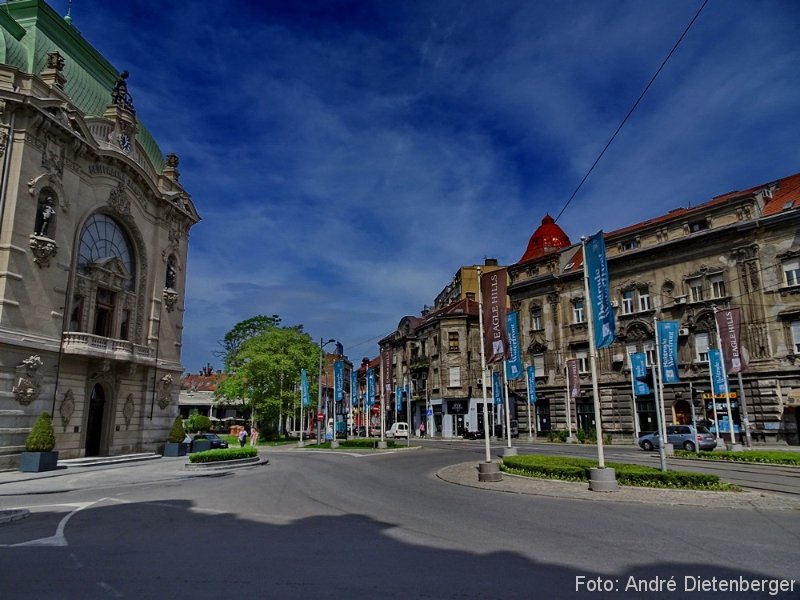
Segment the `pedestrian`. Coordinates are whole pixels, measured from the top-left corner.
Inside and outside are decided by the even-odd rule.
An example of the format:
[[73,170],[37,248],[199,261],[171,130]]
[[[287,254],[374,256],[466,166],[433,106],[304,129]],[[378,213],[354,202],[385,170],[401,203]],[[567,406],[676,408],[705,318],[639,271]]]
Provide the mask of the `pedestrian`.
[[243,426],[238,435],[238,439],[241,447],[244,447],[246,442],[247,436],[247,432],[246,430]]
[[420,423],[419,429],[420,437],[423,438],[425,437],[425,425],[424,421]]
[[258,437],[258,432],[254,424],[251,428],[250,440],[251,446],[255,447],[257,443]]

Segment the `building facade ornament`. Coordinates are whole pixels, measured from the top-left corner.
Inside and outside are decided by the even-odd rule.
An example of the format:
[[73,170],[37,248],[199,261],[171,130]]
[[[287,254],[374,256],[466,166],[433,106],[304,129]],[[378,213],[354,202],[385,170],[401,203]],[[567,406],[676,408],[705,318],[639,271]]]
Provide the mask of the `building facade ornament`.
[[52,239],[40,237],[36,235],[31,235],[29,243],[33,256],[33,261],[41,268],[50,266],[50,259],[57,255],[57,245]]
[[163,291],[163,299],[165,307],[168,312],[172,312],[175,308],[179,296],[177,292],[173,289],[165,288]]
[[123,407],[123,415],[125,422],[126,430],[129,429],[131,421],[135,412],[135,403],[133,399],[133,394],[128,394]]
[[171,399],[173,383],[173,379],[171,374],[165,374],[160,381],[161,385],[158,394],[157,404],[162,410],[167,408],[171,404]]
[[130,200],[127,194],[126,194],[124,185],[121,180],[116,187],[112,189],[109,195],[108,202],[109,206],[116,212],[121,215],[130,216],[131,212],[130,205]]
[[59,411],[62,427],[66,429],[74,413],[75,405],[74,393],[73,393],[72,389],[68,389],[64,395],[59,407]]
[[39,370],[43,363],[38,355],[31,355],[16,367],[16,374],[15,381],[12,391],[17,401],[23,405],[28,405],[32,402],[38,399],[40,393],[42,376]]

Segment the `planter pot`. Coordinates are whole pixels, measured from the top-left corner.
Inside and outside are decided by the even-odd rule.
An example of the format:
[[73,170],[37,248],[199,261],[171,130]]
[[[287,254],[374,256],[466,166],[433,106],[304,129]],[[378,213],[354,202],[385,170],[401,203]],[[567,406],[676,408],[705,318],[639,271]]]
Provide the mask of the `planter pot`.
[[49,452],[22,452],[20,462],[20,471],[25,472],[41,472],[54,470],[57,468],[58,456],[58,451],[53,451]]
[[211,442],[208,440],[194,440],[192,443],[192,453],[205,451],[211,449]]
[[166,442],[164,449],[163,456],[168,457],[176,457],[185,456],[187,453],[187,448],[188,444],[182,443],[178,443]]

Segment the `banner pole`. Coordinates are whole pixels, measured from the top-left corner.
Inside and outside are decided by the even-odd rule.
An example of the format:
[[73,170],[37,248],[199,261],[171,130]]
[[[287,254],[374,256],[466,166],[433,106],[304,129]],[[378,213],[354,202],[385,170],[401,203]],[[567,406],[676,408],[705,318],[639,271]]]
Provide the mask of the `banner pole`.
[[666,445],[667,441],[663,400],[663,389],[661,379],[661,352],[658,328],[658,321],[656,316],[654,316],[654,327],[656,358],[656,364],[651,367],[653,377],[654,389],[654,397],[656,402],[657,416],[657,423],[659,431],[659,453],[662,472],[667,470],[666,457]]
[[717,345],[720,351],[720,359],[722,366],[723,378],[723,382],[726,404],[726,408],[730,430],[731,446],[730,450],[734,450],[735,443],[735,424],[733,420],[730,399],[730,395],[728,381],[728,376],[724,353],[721,342],[721,335],[718,322],[716,317],[718,311],[716,305],[712,305],[715,327],[717,338]]
[[533,440],[532,422],[531,415],[531,398],[530,389],[529,372],[526,365],[525,371],[526,375],[526,387],[528,399],[527,406],[528,432],[528,436],[529,442]]
[[600,404],[596,360],[597,351],[594,336],[594,327],[593,320],[594,308],[592,305],[589,284],[589,276],[587,270],[586,243],[586,237],[581,238],[583,253],[583,269],[585,298],[584,305],[586,309],[585,317],[587,321],[590,352],[590,365],[592,380],[593,401],[597,442],[598,467],[601,469],[605,468]]

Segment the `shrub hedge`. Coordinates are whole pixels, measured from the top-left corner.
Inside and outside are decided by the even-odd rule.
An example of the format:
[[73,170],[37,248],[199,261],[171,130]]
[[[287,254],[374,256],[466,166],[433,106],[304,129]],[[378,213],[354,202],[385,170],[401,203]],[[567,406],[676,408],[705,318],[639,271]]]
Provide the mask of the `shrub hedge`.
[[[719,481],[719,477],[711,474],[676,471],[663,472],[653,467],[620,463],[607,463],[607,467],[615,468],[618,484],[628,486],[731,491],[739,489],[734,486]],[[501,469],[510,473],[528,476],[573,481],[589,481],[590,469],[595,468],[597,463],[589,459],[565,457],[532,455],[504,456]]]
[[747,450],[739,451],[720,451],[710,452],[702,451],[698,453],[676,450],[674,455],[683,458],[713,460],[722,460],[740,462],[750,462],[796,466],[800,466],[800,452],[774,451]]
[[258,455],[258,450],[254,447],[246,446],[244,447],[239,447],[223,449],[216,449],[199,452],[190,455],[190,463],[202,463],[222,461],[241,459],[254,457]]
[[43,411],[36,421],[33,427],[26,438],[25,447],[26,451],[31,452],[49,452],[53,450],[56,442],[54,432],[54,428],[49,413]]

